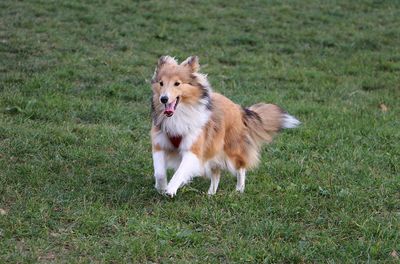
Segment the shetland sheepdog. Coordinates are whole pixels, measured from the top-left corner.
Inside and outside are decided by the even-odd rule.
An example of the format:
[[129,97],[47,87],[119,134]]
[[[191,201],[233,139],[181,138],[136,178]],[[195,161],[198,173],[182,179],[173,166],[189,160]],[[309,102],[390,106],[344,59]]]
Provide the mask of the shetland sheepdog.
[[[171,56],[162,56],[158,61],[154,74],[151,80],[152,90],[152,125],[151,134],[155,184],[157,190],[172,197],[176,195],[178,189],[192,180],[193,177],[206,175],[212,181],[207,194],[212,195],[216,193],[219,183],[221,170],[227,170],[237,177],[236,191],[244,192],[246,171],[256,166],[259,161],[261,147],[263,143],[271,142],[275,134],[285,128],[293,128],[299,125],[300,121],[290,115],[277,105],[261,103],[245,108],[241,107],[219,93],[213,92],[206,75],[199,72],[200,64],[197,56],[191,56],[180,64]],[[167,167],[175,170],[173,177],[167,183]]]

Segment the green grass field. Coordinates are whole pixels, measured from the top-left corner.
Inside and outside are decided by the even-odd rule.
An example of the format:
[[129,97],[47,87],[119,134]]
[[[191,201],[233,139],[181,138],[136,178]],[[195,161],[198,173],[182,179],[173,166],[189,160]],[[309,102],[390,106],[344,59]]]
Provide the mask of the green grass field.
[[[74,263],[104,262],[109,263],[310,263],[400,262],[400,1],[394,1],[194,1],[80,1],[5,1],[0,1],[0,263],[32,263],[41,262]],[[235,192],[235,178],[224,173],[217,196],[207,197],[208,180],[200,177],[179,191],[173,199],[158,194],[154,189],[149,132],[151,122],[149,100],[151,93],[149,82],[158,57],[165,54],[176,56],[180,61],[191,55],[198,55],[214,89],[245,107],[261,101],[277,103],[304,122],[299,129],[286,131],[277,138],[274,144],[265,147],[259,168],[248,174],[246,190],[242,195]]]

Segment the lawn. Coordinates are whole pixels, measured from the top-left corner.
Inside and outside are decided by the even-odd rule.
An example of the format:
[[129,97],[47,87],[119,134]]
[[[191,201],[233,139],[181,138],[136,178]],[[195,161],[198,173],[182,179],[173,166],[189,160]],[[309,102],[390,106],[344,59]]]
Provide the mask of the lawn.
[[[400,1],[394,1],[199,1],[20,1],[2,0],[0,4],[0,263],[101,263],[330,263],[381,262],[398,263],[400,256]],[[207,194],[209,179],[197,178],[172,199],[158,194],[154,188],[149,131],[151,123],[149,100],[151,93],[149,82],[159,55],[175,55],[180,61],[191,55],[199,55],[202,71],[207,73],[214,90],[224,94],[244,107],[261,101],[277,103],[302,121],[302,127],[281,133],[274,143],[264,147],[260,166],[248,174],[245,194],[235,193],[235,178],[226,173],[222,176],[219,193],[209,198]]]

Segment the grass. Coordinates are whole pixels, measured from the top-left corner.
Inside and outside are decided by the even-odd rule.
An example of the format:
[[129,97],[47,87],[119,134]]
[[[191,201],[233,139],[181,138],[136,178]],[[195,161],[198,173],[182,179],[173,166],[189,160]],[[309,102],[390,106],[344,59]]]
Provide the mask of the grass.
[[[108,262],[115,263],[219,263],[288,263],[399,262],[400,248],[400,6],[398,1],[201,1],[87,1],[5,1],[0,4],[0,262],[15,263],[51,262],[66,263]],[[151,152],[149,136],[150,120],[149,98],[151,93],[149,83],[157,58],[165,53],[183,60],[192,53],[197,55],[215,90],[246,106],[262,101],[278,103],[303,122],[302,128],[285,132],[263,151],[262,164],[248,176],[246,192],[241,196],[234,191],[235,179],[226,174],[222,179],[219,192],[213,197],[207,197],[208,180],[197,179],[171,199],[157,194],[153,187]]]

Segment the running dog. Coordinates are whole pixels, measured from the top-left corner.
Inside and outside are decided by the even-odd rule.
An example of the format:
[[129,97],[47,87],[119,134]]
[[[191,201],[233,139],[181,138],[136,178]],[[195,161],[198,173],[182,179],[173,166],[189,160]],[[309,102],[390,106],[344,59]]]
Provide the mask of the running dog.
[[[283,129],[297,127],[301,122],[276,105],[272,104],[259,103],[247,108],[239,106],[221,94],[213,92],[206,75],[199,72],[200,64],[197,56],[191,56],[180,64],[171,56],[162,56],[159,60],[151,80],[152,90],[152,125],[151,134],[155,184],[157,190],[172,197],[176,195],[178,189],[189,182],[193,177],[205,175],[211,179],[211,184],[207,193],[211,195],[216,193],[219,183],[221,170],[227,170],[237,177],[236,191],[244,192],[246,171],[256,166],[259,161],[261,144],[271,142],[274,135]],[[167,168],[172,168],[176,171],[168,184],[167,180]]]

